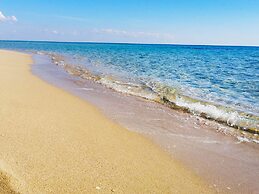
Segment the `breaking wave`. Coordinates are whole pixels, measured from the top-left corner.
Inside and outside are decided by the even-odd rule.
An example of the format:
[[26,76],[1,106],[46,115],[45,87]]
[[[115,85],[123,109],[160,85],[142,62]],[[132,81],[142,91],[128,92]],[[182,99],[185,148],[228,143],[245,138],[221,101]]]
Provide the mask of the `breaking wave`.
[[157,82],[139,82],[123,81],[119,79],[112,76],[102,75],[96,75],[94,74],[84,67],[80,65],[66,63],[62,56],[51,53],[37,53],[40,54],[46,54],[50,56],[54,64],[58,65],[65,69],[69,74],[80,77],[84,79],[88,79],[93,80],[100,84],[119,92],[140,97],[163,104],[172,108],[191,113],[195,115],[199,116],[219,122],[232,127],[250,132],[255,134],[259,134],[259,116],[248,113],[243,112],[238,110],[209,102],[204,101],[197,99],[191,97],[183,94],[176,88],[171,87]]

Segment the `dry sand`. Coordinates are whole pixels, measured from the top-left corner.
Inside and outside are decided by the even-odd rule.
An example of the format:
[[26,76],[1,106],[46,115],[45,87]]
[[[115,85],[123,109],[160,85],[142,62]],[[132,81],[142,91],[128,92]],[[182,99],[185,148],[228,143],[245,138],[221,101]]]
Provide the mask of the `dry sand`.
[[157,146],[150,141],[140,135],[125,129],[105,118],[95,107],[64,91],[48,84],[31,74],[30,67],[32,60],[29,55],[16,52],[0,50],[0,193],[114,193],[208,193],[212,192],[204,182]]

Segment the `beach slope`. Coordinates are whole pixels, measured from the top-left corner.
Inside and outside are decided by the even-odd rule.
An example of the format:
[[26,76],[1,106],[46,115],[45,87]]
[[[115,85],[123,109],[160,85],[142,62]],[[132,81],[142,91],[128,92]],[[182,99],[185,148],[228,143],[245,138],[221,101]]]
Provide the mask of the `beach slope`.
[[207,193],[211,192],[205,183],[162,150],[144,137],[123,128],[104,117],[95,107],[68,93],[44,82],[30,73],[30,66],[33,62],[29,55],[17,52],[0,50],[0,193],[113,193]]

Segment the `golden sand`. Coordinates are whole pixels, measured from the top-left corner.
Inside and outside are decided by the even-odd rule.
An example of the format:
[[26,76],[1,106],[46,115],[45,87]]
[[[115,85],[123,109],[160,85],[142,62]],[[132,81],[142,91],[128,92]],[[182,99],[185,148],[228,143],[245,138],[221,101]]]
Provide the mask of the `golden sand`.
[[206,193],[211,192],[208,188],[200,179],[177,162],[150,141],[140,135],[127,130],[105,118],[95,107],[68,93],[44,82],[30,73],[31,56],[16,52],[0,50],[0,193],[113,193]]

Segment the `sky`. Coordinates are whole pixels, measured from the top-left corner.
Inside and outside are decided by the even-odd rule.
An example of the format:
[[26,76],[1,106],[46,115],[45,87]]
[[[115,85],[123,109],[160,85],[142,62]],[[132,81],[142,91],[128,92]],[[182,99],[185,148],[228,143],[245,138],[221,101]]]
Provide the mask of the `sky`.
[[190,44],[240,45],[259,45],[259,0],[0,0],[0,40],[38,40],[61,41],[111,42],[146,43]]

